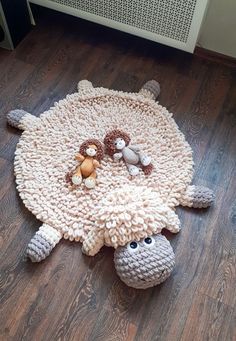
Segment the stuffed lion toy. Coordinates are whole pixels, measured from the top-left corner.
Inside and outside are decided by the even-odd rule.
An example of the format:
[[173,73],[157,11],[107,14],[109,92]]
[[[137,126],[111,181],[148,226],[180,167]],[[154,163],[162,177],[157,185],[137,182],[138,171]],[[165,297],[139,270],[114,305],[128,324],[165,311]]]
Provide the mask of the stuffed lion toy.
[[84,180],[84,185],[89,189],[95,188],[97,175],[96,172],[96,168],[100,166],[100,162],[103,158],[104,155],[102,143],[96,139],[89,139],[82,143],[80,147],[79,153],[75,157],[75,159],[80,162],[75,171],[71,172],[67,175],[67,181],[71,182],[74,185],[79,186]]
[[131,140],[130,136],[126,132],[116,129],[114,129],[106,134],[105,139],[104,137],[104,142],[106,149],[107,154],[111,156],[115,161],[119,161],[122,157],[127,167],[128,171],[131,176],[135,176],[139,174],[140,169],[142,169],[145,175],[150,175],[153,169],[153,166],[151,162],[151,157],[141,152],[140,147],[136,145],[130,145]]

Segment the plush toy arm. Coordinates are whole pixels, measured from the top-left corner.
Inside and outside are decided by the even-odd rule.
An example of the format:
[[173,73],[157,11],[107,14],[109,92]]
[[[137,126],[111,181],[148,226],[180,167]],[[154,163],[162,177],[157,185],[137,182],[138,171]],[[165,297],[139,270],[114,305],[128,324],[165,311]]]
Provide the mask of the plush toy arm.
[[140,152],[140,147],[137,145],[129,145],[128,147],[135,152]]
[[96,168],[100,167],[100,163],[96,160],[94,158],[93,163],[94,167]]
[[37,117],[23,110],[17,109],[8,112],[7,117],[8,124],[16,128],[23,130],[29,129],[34,126],[39,124],[40,123],[40,119]]
[[80,153],[76,155],[75,158],[77,161],[81,162],[85,160],[85,157],[81,154]]
[[45,259],[50,253],[55,246],[60,240],[62,238],[62,234],[54,228],[49,225],[44,223],[39,229],[33,237],[29,243],[26,251],[27,255],[31,260],[33,262],[39,262]]
[[104,243],[104,239],[103,232],[94,231],[90,231],[87,236],[87,237],[84,241],[82,247],[82,252],[87,255],[89,256],[93,256],[98,253],[101,248],[103,247]]
[[182,197],[180,201],[180,205],[185,206],[196,208],[205,208],[211,206],[214,201],[215,197],[215,196],[212,190],[206,187],[202,186],[196,186],[192,185],[187,187],[186,191]]
[[123,156],[123,155],[120,151],[119,153],[115,153],[113,156],[113,159],[116,161],[120,160]]

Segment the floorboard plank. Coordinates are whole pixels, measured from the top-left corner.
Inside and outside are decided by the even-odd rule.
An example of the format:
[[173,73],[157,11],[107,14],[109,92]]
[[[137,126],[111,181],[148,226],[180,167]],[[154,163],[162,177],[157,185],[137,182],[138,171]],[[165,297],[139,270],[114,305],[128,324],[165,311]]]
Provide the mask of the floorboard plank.
[[227,306],[208,297],[203,295],[198,295],[194,297],[194,298],[182,336],[180,341],[188,341],[194,338],[194,340],[198,341],[207,340],[227,340],[227,335],[230,322],[233,313],[232,309]]

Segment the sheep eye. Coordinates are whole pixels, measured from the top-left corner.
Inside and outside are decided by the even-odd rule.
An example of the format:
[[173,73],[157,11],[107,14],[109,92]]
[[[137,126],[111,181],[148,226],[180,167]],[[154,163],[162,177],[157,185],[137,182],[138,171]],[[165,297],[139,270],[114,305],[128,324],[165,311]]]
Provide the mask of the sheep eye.
[[132,249],[136,249],[138,246],[137,242],[132,242],[131,241],[130,246]]
[[131,252],[134,252],[138,250],[139,246],[137,242],[133,241],[129,243],[128,248]]
[[148,237],[144,239],[144,244],[145,242],[146,246],[150,247],[151,246],[155,243],[155,241],[152,237]]

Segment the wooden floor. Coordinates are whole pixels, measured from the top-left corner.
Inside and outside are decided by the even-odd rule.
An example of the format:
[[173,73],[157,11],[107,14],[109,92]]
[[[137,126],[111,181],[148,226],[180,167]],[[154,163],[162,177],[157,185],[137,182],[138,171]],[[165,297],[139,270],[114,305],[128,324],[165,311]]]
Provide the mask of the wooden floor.
[[[0,49],[0,216],[1,272],[0,289],[1,305],[0,316],[1,340],[47,341],[56,340],[102,341],[115,340],[160,341],[236,340],[236,273],[235,269],[236,253],[236,72],[230,67],[208,61],[195,56],[107,29],[61,14],[49,11],[40,13],[36,26],[13,53]],[[176,268],[172,276],[163,285],[144,291],[137,291],[122,284],[114,271],[112,249],[104,249],[94,258],[83,257],[79,244],[64,241],[59,244],[49,258],[41,264],[32,264],[25,259],[25,247],[41,223],[23,206],[16,191],[13,173],[14,150],[20,135],[16,130],[6,125],[5,113],[12,108],[21,108],[38,115],[59,99],[75,91],[77,82],[82,79],[89,79],[97,86],[111,87],[118,90],[137,91],[145,81],[153,78],[159,80],[162,90],[159,102],[171,111],[193,149],[196,168],[194,183],[210,186],[216,193],[216,205],[208,210],[178,209],[183,226],[181,234],[170,238],[176,254]]]

